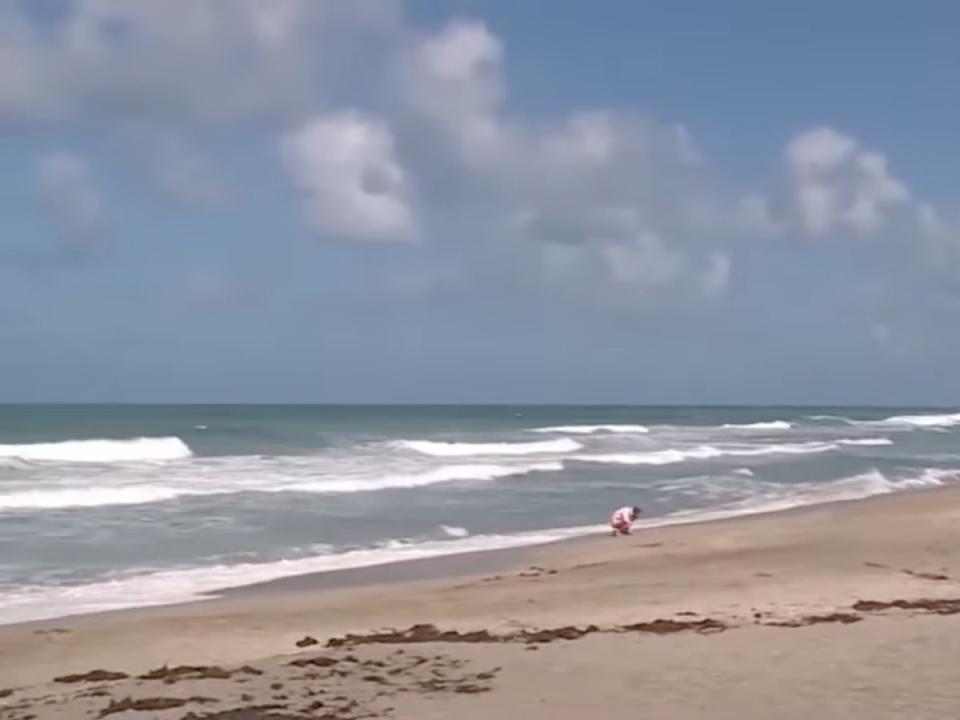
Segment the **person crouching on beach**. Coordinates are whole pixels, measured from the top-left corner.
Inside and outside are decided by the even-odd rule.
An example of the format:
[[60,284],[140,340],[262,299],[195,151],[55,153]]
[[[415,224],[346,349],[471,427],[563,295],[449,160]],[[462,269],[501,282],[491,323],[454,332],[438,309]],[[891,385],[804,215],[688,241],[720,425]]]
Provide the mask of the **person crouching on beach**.
[[610,521],[613,536],[623,535],[627,535],[631,534],[633,523],[637,520],[642,510],[638,507],[634,506],[632,507],[623,507],[615,511],[612,515]]

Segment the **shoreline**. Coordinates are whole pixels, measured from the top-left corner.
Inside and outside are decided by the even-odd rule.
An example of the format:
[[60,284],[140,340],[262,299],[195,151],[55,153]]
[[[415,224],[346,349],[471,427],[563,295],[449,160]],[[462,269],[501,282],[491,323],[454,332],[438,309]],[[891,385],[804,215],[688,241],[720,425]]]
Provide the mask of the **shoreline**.
[[[252,597],[346,590],[357,588],[413,584],[461,578],[497,572],[522,569],[526,563],[542,562],[543,554],[555,549],[559,551],[597,544],[598,549],[606,546],[610,536],[599,531],[568,536],[542,542],[498,548],[471,550],[407,559],[387,560],[380,563],[328,570],[311,571],[197,592],[194,597],[179,601],[70,613],[46,618],[0,623],[0,635],[7,628],[25,628],[41,630],[69,622],[108,621],[111,616],[123,617],[132,614],[202,606]],[[777,516],[786,517],[824,510],[835,506],[858,505],[906,495],[936,493],[951,490],[951,484],[850,498],[836,499],[784,508],[752,510],[726,516],[710,517],[712,511],[704,510],[701,517],[671,519],[667,516],[645,519],[651,524],[635,526],[633,538],[652,532],[674,528],[722,526],[731,523],[742,523]]]
[[[16,708],[10,718],[44,720],[130,711],[121,716],[176,720],[225,717],[243,708],[252,719],[272,717],[252,708],[265,705],[287,710],[278,717],[314,717],[318,708],[337,708],[330,717],[480,720],[524,707],[527,720],[575,720],[599,715],[626,720],[642,705],[658,717],[734,719],[749,701],[761,716],[804,720],[809,716],[936,719],[958,715],[960,670],[954,661],[960,646],[960,490],[956,485],[712,521],[650,528],[626,538],[576,540],[470,556],[452,556],[354,571],[336,576],[302,576],[262,586],[246,586],[200,602],[116,611],[0,627],[0,710]],[[821,708],[826,686],[835,705]]]
[[[303,573],[248,584],[234,585],[202,593],[203,598],[178,605],[266,593],[305,592],[337,590],[368,586],[401,584],[459,578],[512,569],[519,569],[528,561],[532,562],[554,549],[562,552],[564,548],[614,541],[606,532],[599,531],[526,545],[461,552],[406,560],[391,560],[373,565]],[[652,525],[635,527],[632,537],[637,538],[648,532],[678,527],[703,527],[777,516],[789,516],[843,505],[865,503],[897,495],[936,492],[946,489],[942,486],[907,490],[896,493],[880,494],[857,498],[840,499],[786,508],[754,511],[720,517],[682,519],[672,522],[656,522],[670,517],[651,518]]]

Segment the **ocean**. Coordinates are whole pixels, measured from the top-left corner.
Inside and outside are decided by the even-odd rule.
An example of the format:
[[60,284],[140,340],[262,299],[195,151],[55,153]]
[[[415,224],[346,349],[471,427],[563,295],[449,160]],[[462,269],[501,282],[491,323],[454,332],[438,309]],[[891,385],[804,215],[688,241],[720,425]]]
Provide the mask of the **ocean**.
[[76,613],[186,601],[217,589],[298,574],[487,549],[515,547],[604,532],[610,511],[625,504],[644,507],[641,526],[689,522],[937,486],[960,478],[960,412],[939,409],[484,406],[352,406],[0,405],[0,623],[57,617]]

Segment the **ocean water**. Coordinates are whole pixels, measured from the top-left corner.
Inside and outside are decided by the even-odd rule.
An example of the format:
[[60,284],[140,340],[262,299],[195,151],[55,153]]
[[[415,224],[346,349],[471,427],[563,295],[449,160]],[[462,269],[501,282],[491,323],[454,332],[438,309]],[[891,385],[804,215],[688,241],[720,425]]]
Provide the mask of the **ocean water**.
[[183,601],[220,588],[298,574],[490,548],[512,547],[601,532],[612,508],[639,503],[646,511],[641,525],[687,522],[936,486],[960,478],[960,412],[921,409],[796,408],[235,406],[0,406],[0,623],[54,617],[81,612]]

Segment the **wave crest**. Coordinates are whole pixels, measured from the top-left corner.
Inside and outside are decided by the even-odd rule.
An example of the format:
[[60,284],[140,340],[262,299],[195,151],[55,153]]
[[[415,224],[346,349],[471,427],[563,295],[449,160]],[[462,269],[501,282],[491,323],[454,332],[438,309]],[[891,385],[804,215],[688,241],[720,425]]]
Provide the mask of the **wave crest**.
[[289,492],[336,494],[420,487],[440,483],[460,481],[488,481],[540,472],[554,472],[563,470],[563,463],[557,461],[512,465],[481,465],[477,464],[447,465],[423,473],[398,474],[367,478],[319,480],[292,484],[247,486],[238,485],[204,489],[193,486],[160,485],[96,486],[39,490],[21,490],[0,495],[0,511],[20,511],[146,504],[173,500],[180,497],[236,494],[246,492],[276,493]]
[[723,429],[744,430],[789,430],[794,426],[789,422],[781,420],[749,423],[743,424],[725,424],[721,426]]
[[541,427],[532,429],[531,432],[550,434],[593,434],[597,433],[626,434],[645,434],[650,431],[646,426],[633,424],[600,424],[598,425],[568,425]]
[[893,416],[881,421],[884,424],[917,427],[923,428],[930,427],[952,427],[960,425],[960,413],[952,413],[950,414],[912,415]]
[[60,442],[0,445],[0,458],[11,458],[28,461],[91,463],[104,463],[171,460],[187,458],[193,456],[190,448],[178,437],[138,438],[115,440],[107,439],[73,440]]
[[645,452],[580,455],[570,458],[581,462],[633,465],[662,465],[679,463],[689,460],[707,460],[726,456],[741,457],[751,457],[781,454],[813,454],[833,451],[845,446],[872,446],[893,444],[889,438],[863,438],[861,439],[841,439],[830,442],[812,442],[776,444],[752,447],[719,447],[707,445],[681,449],[669,449]]
[[422,440],[403,440],[396,443],[398,447],[414,451],[421,454],[437,457],[491,456],[495,455],[514,456],[535,454],[562,453],[574,452],[582,448],[582,444],[571,439],[552,440],[533,442],[470,443],[460,442],[446,442]]

